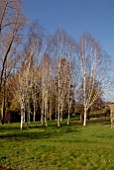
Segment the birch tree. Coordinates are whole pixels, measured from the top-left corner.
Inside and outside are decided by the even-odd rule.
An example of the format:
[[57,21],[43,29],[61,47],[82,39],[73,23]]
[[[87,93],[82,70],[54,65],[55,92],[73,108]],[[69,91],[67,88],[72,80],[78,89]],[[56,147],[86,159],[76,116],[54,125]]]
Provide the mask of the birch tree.
[[79,54],[81,71],[82,83],[83,100],[84,110],[84,120],[83,125],[86,126],[87,111],[94,103],[102,93],[102,90],[105,90],[108,86],[110,81],[108,78],[109,65],[110,61],[109,57],[101,48],[98,42],[95,41],[91,36],[87,34],[83,34],[79,44]]
[[[23,54],[24,61],[22,63],[22,67],[20,68],[19,75],[19,82],[18,86],[19,92],[18,90],[19,99],[21,114],[21,122],[20,127],[22,130],[24,120],[25,118],[25,110],[27,110],[27,117],[29,116],[30,112],[30,96],[32,96],[31,92],[33,88],[35,81],[33,80],[35,80],[33,76],[34,76],[33,71],[34,62],[36,58],[34,57],[38,57],[39,54],[42,48],[42,34],[39,34],[39,29],[38,25],[33,23],[30,27],[29,33],[28,35],[28,39],[26,43],[22,54]],[[28,122],[28,117],[27,120]],[[27,105],[27,109],[26,107]]]
[[52,108],[49,108],[53,106],[49,105],[50,101],[49,100],[50,93],[49,95],[50,90],[51,76],[51,60],[49,55],[47,54],[45,54],[43,58],[42,65],[42,105],[41,120],[42,125],[44,120],[45,124],[45,126],[48,126],[47,119],[52,115],[49,115],[49,110],[51,111]]
[[[65,105],[65,101],[69,102],[68,101],[68,97],[69,98],[67,94],[68,94],[68,88],[66,88],[67,86],[65,85],[69,83],[64,81],[67,81],[68,73],[69,75],[67,68],[68,70],[68,65],[72,65],[70,64],[74,62],[76,51],[76,43],[74,39],[70,36],[62,29],[58,29],[53,36],[49,37],[48,44],[48,51],[52,57],[55,61],[56,65],[55,70],[55,76],[57,80],[57,108],[58,112],[57,117],[58,115],[57,122],[57,126],[60,126],[60,120],[62,120],[62,116]],[[71,85],[73,83],[72,78],[72,75],[70,80],[69,78],[69,81],[72,81]],[[69,68],[71,68],[70,66]],[[66,97],[66,101],[65,99]],[[70,105],[69,106],[70,108]]]

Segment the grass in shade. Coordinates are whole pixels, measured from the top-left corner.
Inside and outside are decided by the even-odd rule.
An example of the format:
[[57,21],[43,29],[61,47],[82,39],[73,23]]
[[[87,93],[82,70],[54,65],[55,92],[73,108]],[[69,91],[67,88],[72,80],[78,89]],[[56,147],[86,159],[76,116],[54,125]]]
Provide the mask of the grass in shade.
[[110,126],[109,121],[95,121],[88,122],[88,126],[84,127],[82,125],[78,125],[73,119],[70,126],[66,126],[64,122],[60,128],[56,128],[55,122],[51,122],[47,128],[41,126],[38,122],[29,124],[29,129],[24,128],[23,130],[19,130],[19,123],[0,125],[0,165],[4,167],[10,167],[17,170],[114,170],[114,130],[111,130]]

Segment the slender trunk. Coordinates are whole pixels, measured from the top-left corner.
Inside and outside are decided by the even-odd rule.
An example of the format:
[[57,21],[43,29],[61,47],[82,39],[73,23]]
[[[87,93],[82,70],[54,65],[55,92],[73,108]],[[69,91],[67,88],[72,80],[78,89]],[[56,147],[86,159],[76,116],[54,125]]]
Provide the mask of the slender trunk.
[[43,110],[42,108],[41,115],[41,123],[43,126],[44,122],[44,118],[43,114]]
[[47,117],[48,113],[47,115],[48,111],[48,100],[46,95],[45,100],[45,124],[46,128],[48,125],[47,121]]
[[84,71],[83,83],[83,87],[84,99],[84,117],[83,126],[86,126],[86,121],[87,115],[86,102],[86,78],[85,69]]
[[21,120],[20,129],[23,129],[23,125],[24,115],[24,110],[25,109],[21,108]]
[[30,107],[28,102],[27,116],[27,127],[28,129],[28,124],[30,121]]
[[36,107],[35,102],[34,100],[34,107],[33,118],[33,122],[35,122],[36,111]]
[[56,123],[57,121],[58,109],[58,99],[56,95],[56,103],[55,101],[56,105],[55,103],[54,113],[55,115],[54,114],[55,118],[54,116]]
[[58,103],[58,115],[57,122],[57,126],[60,127],[60,103]]
[[52,120],[52,100],[50,101],[49,110],[49,119]]
[[2,102],[1,111],[1,122],[2,124],[3,116],[3,104]]
[[86,126],[87,112],[87,110],[85,106],[84,109],[84,119],[83,126]]
[[44,91],[43,78],[42,79],[42,100],[41,113],[41,123],[43,126],[44,122]]
[[3,96],[2,109],[2,126],[5,122],[5,118],[6,106],[6,97],[5,88],[5,84],[4,87],[3,92]]
[[6,110],[5,101],[5,97],[4,95],[3,100],[2,113],[2,126],[5,122],[5,114]]
[[57,126],[60,127],[60,112],[58,112],[58,115]]
[[33,122],[37,121],[35,120],[36,114],[35,110],[34,109],[33,118]]
[[5,122],[5,118],[6,106],[6,76],[7,78],[6,73],[6,65],[5,67],[4,70],[5,68],[5,73],[4,78],[5,78],[3,86],[3,105],[2,103],[3,108],[2,115],[3,113],[2,122],[2,126]]
[[67,125],[70,125],[70,116],[71,108],[71,104],[69,104],[68,109],[68,116],[67,121]]
[[60,120],[62,123],[63,117],[62,119],[63,113],[63,102],[61,108]]
[[41,115],[41,123],[43,126],[44,122],[44,102],[42,98],[42,102]]
[[[45,113],[45,126],[47,127],[48,126],[47,119],[47,113]],[[45,110],[45,112],[46,112],[46,111]]]
[[25,124],[25,109],[24,112],[23,117],[23,121]]
[[27,118],[27,122],[30,123],[30,116],[31,112],[30,103],[28,103],[28,107]]
[[[69,100],[71,99],[68,99],[68,112],[67,125],[71,124],[70,123],[70,115],[71,109],[72,101]],[[69,96],[71,95],[67,95]],[[67,97],[69,98],[71,97]]]
[[25,114],[25,109],[23,101],[21,104],[21,118],[20,129],[23,129],[24,118]]
[[60,62],[59,60],[58,67],[58,113],[57,117],[58,115],[57,122],[57,126],[60,127],[60,119],[61,105],[61,82],[60,69],[60,65],[61,67]]
[[67,124],[68,125],[70,125],[70,113],[68,113]]
[[30,118],[30,109],[27,113],[27,128],[29,128]]
[[27,127],[28,129],[28,125],[29,117],[29,113],[27,111]]

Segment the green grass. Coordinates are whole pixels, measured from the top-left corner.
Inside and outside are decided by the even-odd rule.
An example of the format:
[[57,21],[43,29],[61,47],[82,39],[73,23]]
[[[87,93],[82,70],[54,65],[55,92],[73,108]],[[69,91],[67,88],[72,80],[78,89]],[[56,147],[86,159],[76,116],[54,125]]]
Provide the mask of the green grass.
[[19,129],[19,123],[13,124],[9,124],[3,125],[5,126],[0,125],[0,165],[7,167],[11,167],[17,170],[25,170],[23,169],[30,170],[114,170],[114,130],[111,130],[109,123],[103,121],[97,122],[91,121],[93,122],[86,127],[84,127],[81,125],[77,125],[76,122],[72,122],[72,123],[69,127],[64,124],[58,129],[53,121],[47,128],[43,127],[38,123],[31,123],[29,130],[25,128],[22,130]]

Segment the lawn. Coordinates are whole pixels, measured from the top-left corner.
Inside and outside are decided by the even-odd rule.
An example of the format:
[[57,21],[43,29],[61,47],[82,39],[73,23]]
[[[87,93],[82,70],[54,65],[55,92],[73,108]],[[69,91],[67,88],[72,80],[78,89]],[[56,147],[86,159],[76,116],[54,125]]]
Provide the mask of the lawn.
[[3,125],[5,126],[0,125],[0,164],[5,167],[11,167],[17,170],[114,170],[114,130],[111,130],[109,123],[104,121],[88,123],[90,124],[85,127],[78,125],[74,120],[69,127],[64,124],[59,128],[56,127],[55,122],[50,123],[49,127],[46,128],[41,126],[39,122],[33,123],[30,124],[29,129],[24,128],[23,130],[19,130],[19,123],[7,124]]

